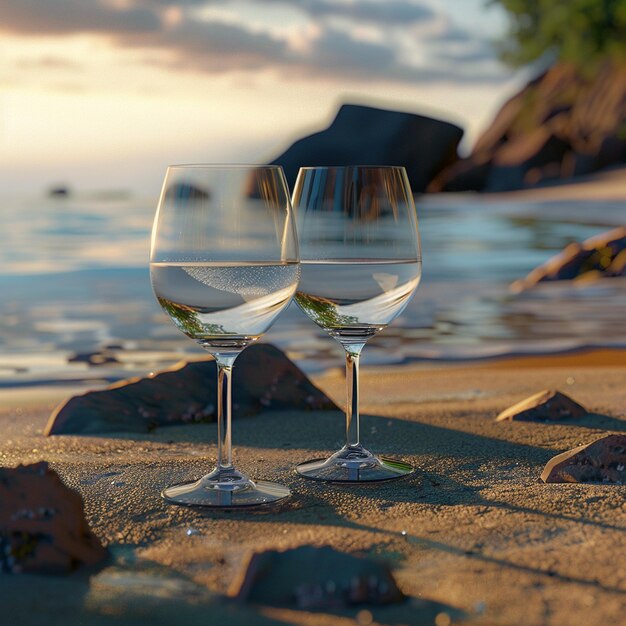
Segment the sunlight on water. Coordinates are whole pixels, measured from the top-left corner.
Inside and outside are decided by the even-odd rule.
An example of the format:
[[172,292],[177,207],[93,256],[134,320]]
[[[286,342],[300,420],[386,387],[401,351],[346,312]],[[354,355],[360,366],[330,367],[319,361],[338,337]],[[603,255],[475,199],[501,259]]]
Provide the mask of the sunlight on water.
[[[613,201],[494,202],[475,196],[418,199],[424,263],[422,283],[403,314],[368,343],[363,365],[429,358],[469,358],[504,353],[557,351],[584,346],[626,345],[626,333],[621,316],[626,305],[626,279],[610,279],[597,283],[550,283],[516,296],[507,286],[561,250],[572,241],[580,241],[624,223],[624,203]],[[83,380],[110,381],[133,374],[143,374],[171,363],[184,354],[204,354],[182,335],[160,309],[151,289],[148,266],[149,235],[156,201],[140,199],[75,198],[4,201],[1,220],[5,236],[0,252],[0,386]],[[341,365],[341,348],[292,304],[264,338],[287,350],[307,370]],[[382,275],[376,278],[388,290],[390,277]],[[216,277],[194,277],[215,282]]]

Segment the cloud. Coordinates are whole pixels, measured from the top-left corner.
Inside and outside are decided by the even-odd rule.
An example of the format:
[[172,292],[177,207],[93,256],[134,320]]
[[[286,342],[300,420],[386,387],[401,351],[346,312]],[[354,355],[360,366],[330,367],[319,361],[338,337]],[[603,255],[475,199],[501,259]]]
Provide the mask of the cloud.
[[120,8],[99,0],[24,0],[0,0],[0,31],[24,35],[65,35],[83,32],[104,34],[123,33],[156,32],[163,26],[157,12],[140,6],[131,6],[127,8]]
[[396,63],[396,55],[393,49],[382,43],[365,41],[356,39],[342,29],[338,29],[331,26],[327,26],[314,30],[305,46],[298,46],[298,50],[304,50],[291,59],[299,67],[299,71],[314,75],[327,74],[339,74],[345,76],[376,76],[391,70]]
[[212,72],[221,72],[234,69],[245,70],[257,69],[275,65],[283,65],[288,56],[287,43],[262,32],[254,32],[239,26],[222,22],[202,22],[183,20],[175,26],[160,33],[158,37],[147,36],[139,40],[124,36],[119,37],[120,44],[130,47],[136,46],[160,49],[172,53],[173,65]]
[[[488,63],[494,56],[487,43],[460,29],[425,5],[407,0],[392,0],[376,2],[369,0],[263,0],[268,4],[298,7],[308,19],[308,26],[295,31],[275,31],[255,15],[251,4],[243,5],[235,0],[51,0],[0,0],[0,30],[18,35],[47,35],[62,36],[84,33],[106,36],[111,43],[120,49],[159,52],[150,56],[152,64],[211,73],[220,73],[234,70],[247,71],[273,70],[287,76],[312,77],[340,80],[398,81],[407,83],[440,81],[483,82],[501,80],[503,74],[495,62]],[[228,22],[197,10],[212,5],[219,7],[228,6],[231,12],[241,11],[241,20]],[[365,37],[353,27],[366,25],[371,36]],[[172,9],[176,9],[176,20],[166,19]],[[411,60],[426,57],[419,67]]]
[[303,48],[305,52],[291,58],[290,66],[297,69],[301,75],[318,77],[330,75],[346,79],[403,82],[424,82],[453,81],[465,83],[480,80],[486,82],[500,79],[500,75],[491,68],[475,67],[470,71],[467,65],[463,63],[465,51],[461,50],[456,54],[452,51],[448,51],[445,56],[438,57],[436,62],[419,65],[413,65],[401,60],[397,51],[391,42],[386,41],[378,42],[359,40],[344,30],[330,25],[326,25],[313,31],[311,38]]
[[203,0],[136,0],[136,4],[145,6],[168,7],[173,7],[204,6],[209,4],[213,4],[220,1],[220,0]]
[[448,48],[437,52],[437,56],[440,61],[456,63],[462,63],[466,66],[470,65],[473,66],[480,63],[496,63],[491,45],[486,43],[482,45],[477,43],[469,47],[457,49],[452,49]]
[[84,66],[74,60],[59,56],[51,55],[46,55],[36,58],[21,58],[17,60],[15,64],[18,69],[23,70],[60,70],[72,72],[80,72],[84,70]]
[[377,2],[366,0],[352,0],[348,2],[334,2],[330,0],[295,0],[287,3],[283,0],[270,0],[274,2],[298,7],[313,17],[344,17],[360,21],[373,22],[379,25],[384,24],[408,24],[433,18],[435,14],[428,6],[404,0],[386,0]]

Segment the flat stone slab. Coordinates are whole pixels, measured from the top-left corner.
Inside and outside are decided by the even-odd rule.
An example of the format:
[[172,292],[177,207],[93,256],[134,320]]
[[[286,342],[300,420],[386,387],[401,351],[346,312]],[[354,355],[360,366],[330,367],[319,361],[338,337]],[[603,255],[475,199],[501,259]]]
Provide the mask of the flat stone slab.
[[626,485],[626,435],[620,434],[612,434],[603,437],[591,443],[583,445],[553,457],[546,465],[541,475],[541,479],[547,483],[605,483],[621,485]]
[[[70,434],[92,434],[112,432],[147,432],[161,426],[214,421],[216,417],[217,383],[215,361],[211,358],[192,362],[181,362],[171,369],[143,378],[134,378],[116,383],[103,390],[89,392],[71,398],[56,408],[50,417],[45,430],[45,435]],[[233,375],[233,417],[255,415],[264,409],[281,410],[312,410],[337,409],[336,405],[306,377],[304,373],[280,350],[270,344],[256,344],[244,350],[235,363]]]
[[21,465],[16,468],[0,468],[0,571],[10,573],[66,574],[83,565],[94,565],[107,559],[107,552],[98,539],[91,531],[84,517],[83,500],[77,492],[64,485],[57,474],[49,468],[45,461],[29,465]]
[[388,567],[380,562],[340,552],[328,546],[320,547],[307,545],[284,551],[269,550],[253,554],[239,579],[235,582],[229,594],[238,600],[258,604],[313,610],[336,610],[358,605],[384,605],[402,602],[406,599],[399,589]]
[[586,416],[590,413],[581,405],[568,396],[556,390],[543,390],[504,410],[496,417],[496,421],[528,421],[537,422],[556,421],[564,418],[568,419]]

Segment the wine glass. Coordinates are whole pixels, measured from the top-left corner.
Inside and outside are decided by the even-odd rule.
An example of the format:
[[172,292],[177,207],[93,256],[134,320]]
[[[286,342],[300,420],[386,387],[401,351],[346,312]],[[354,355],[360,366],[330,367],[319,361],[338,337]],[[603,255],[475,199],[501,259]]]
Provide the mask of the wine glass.
[[304,313],[344,347],[346,356],[347,403],[346,408],[346,445],[327,459],[308,461],[297,466],[297,472],[304,477],[331,482],[365,482],[395,479],[410,474],[414,468],[403,462],[376,456],[361,445],[359,430],[359,356],[368,339],[386,327],[405,308],[418,285],[421,275],[421,254],[414,201],[404,167],[347,166],[343,167],[308,167],[300,169],[292,196],[292,203],[297,216],[301,258],[301,278],[295,300]]
[[289,303],[297,287],[300,271],[297,236],[286,181],[281,167],[254,165],[182,165],[168,167],[152,231],[150,270],[153,290],[161,306],[180,330],[212,354],[217,364],[217,418],[218,434],[217,463],[213,471],[194,482],[171,486],[163,490],[162,495],[169,503],[215,507],[241,507],[265,504],[287,498],[291,493],[286,486],[264,481],[254,481],[235,469],[232,463],[231,420],[231,377],[235,359],[246,347],[260,338]]

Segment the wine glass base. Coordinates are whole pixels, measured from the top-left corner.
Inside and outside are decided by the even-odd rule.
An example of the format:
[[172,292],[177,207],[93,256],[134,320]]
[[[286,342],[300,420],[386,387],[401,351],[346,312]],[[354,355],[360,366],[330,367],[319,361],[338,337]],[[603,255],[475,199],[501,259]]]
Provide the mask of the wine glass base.
[[179,505],[229,509],[264,506],[284,500],[291,495],[289,488],[281,484],[265,481],[253,481],[244,475],[231,468],[230,470],[217,469],[196,481],[178,484],[167,487],[160,493],[166,502]]
[[336,483],[363,483],[387,481],[403,478],[412,474],[415,470],[410,464],[400,461],[383,457],[377,457],[360,445],[358,446],[346,446],[328,458],[311,460],[298,465],[295,470],[301,476],[314,480]]

